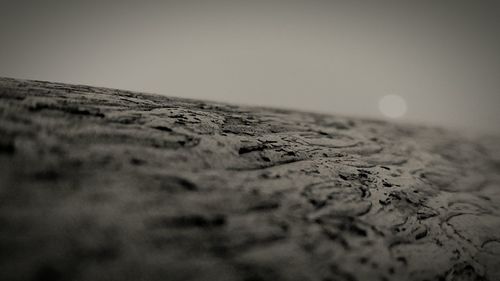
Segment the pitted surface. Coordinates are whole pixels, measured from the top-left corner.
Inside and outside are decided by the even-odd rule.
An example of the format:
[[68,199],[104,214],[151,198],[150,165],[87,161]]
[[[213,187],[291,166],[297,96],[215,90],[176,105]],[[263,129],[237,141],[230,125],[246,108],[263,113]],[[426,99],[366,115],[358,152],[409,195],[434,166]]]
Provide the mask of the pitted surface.
[[371,280],[500,280],[500,139],[496,137],[472,138],[441,129],[275,109],[237,106],[93,87],[2,78],[0,84],[0,280]]

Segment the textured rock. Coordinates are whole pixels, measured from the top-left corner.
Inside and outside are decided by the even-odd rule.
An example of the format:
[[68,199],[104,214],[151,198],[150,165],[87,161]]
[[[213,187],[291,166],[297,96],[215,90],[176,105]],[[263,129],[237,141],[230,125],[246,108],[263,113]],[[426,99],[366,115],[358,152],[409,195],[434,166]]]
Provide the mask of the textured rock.
[[7,280],[388,280],[500,280],[500,139],[495,137],[472,138],[440,129],[274,109],[243,107],[108,89],[2,78],[0,84],[0,280]]

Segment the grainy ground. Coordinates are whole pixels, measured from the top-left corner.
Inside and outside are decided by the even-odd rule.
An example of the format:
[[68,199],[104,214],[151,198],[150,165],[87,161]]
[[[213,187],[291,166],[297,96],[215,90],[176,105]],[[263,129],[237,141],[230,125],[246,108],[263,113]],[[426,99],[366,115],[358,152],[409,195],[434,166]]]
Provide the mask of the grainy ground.
[[301,280],[500,280],[500,138],[470,138],[440,129],[272,109],[242,107],[108,89],[1,78],[0,84],[0,280]]

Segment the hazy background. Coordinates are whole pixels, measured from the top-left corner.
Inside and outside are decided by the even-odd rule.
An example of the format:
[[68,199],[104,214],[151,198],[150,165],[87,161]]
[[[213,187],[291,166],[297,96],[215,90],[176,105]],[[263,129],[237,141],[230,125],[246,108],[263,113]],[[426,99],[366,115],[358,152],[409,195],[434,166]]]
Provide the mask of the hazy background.
[[384,95],[398,95],[406,101],[408,111],[400,119],[486,132],[500,132],[500,1],[459,0],[439,1],[354,1],[271,1],[234,0],[176,1],[49,1],[0,0],[0,76],[68,82],[159,93],[172,96],[196,98],[246,104],[272,106],[367,117],[384,118],[377,103]]

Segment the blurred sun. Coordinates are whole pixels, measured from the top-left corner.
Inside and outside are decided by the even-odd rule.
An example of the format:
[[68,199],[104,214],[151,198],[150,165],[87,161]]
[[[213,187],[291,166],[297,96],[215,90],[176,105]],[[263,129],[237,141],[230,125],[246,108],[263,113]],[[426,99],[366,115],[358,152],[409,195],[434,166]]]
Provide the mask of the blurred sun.
[[390,94],[392,95],[387,95],[382,97],[379,101],[379,104],[378,102],[380,112],[385,116],[391,118],[399,118],[405,115],[405,114],[407,110],[407,105],[405,99],[398,95],[394,95]]

